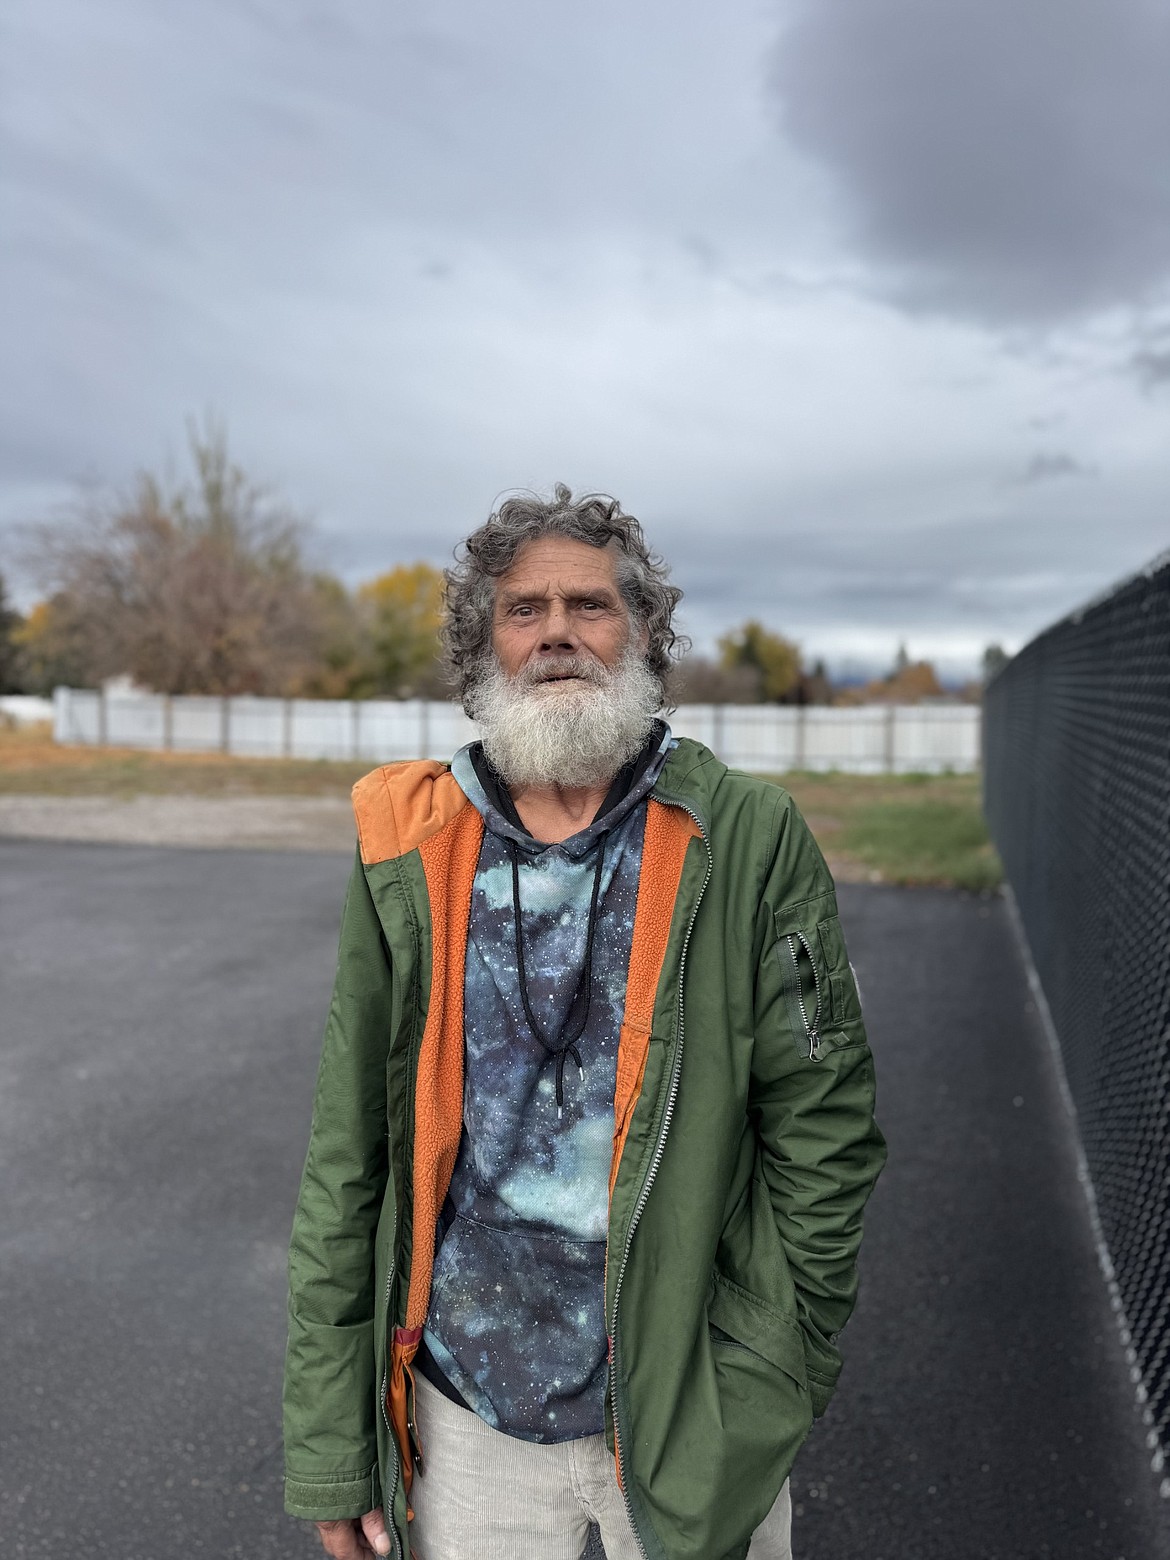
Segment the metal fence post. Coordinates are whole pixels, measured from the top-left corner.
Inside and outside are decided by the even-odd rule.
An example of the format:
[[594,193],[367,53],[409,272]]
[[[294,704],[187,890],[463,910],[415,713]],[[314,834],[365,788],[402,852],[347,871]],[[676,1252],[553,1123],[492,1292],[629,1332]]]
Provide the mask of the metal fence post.
[[227,696],[221,694],[220,703],[220,750],[225,753],[230,752],[230,702]]
[[806,721],[807,709],[805,705],[799,703],[795,708],[794,758],[793,763],[794,769],[801,770],[805,767],[806,755]]
[[163,696],[164,700],[163,709],[163,745],[165,750],[171,751],[174,745],[173,734],[173,700],[171,695],[168,693]]
[[360,701],[350,700],[351,714],[351,756],[356,760],[360,754],[360,724],[361,708]]
[[897,707],[891,703],[886,710],[884,735],[885,739],[884,750],[885,772],[890,773],[895,772],[896,748],[896,717]]
[[105,687],[101,686],[98,691],[98,733],[97,737],[98,745],[103,747],[108,745],[108,720],[107,695]]
[[293,702],[291,698],[283,699],[282,720],[281,747],[283,757],[288,758],[292,756],[293,750]]
[[430,743],[430,701],[425,699],[420,701],[420,757],[425,758],[429,757]]

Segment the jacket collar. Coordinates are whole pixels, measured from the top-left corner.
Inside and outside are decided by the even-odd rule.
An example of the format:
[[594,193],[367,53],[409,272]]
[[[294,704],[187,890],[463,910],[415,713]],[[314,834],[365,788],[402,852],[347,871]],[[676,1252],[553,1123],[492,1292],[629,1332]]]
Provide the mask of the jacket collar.
[[709,837],[712,806],[715,792],[729,769],[705,745],[689,738],[679,738],[670,752],[651,794],[661,801],[683,807],[696,818],[705,835]]

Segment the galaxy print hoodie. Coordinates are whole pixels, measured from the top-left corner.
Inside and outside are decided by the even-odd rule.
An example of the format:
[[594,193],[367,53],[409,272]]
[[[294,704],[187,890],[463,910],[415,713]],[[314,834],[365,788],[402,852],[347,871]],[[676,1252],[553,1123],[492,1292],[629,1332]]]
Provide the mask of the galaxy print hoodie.
[[[617,1052],[640,873],[647,797],[674,742],[668,727],[658,721],[643,751],[617,778],[593,823],[562,843],[541,844],[528,833],[475,743],[454,758],[451,772],[486,824],[472,894],[465,972],[465,1075],[462,1140],[437,1236],[437,1249],[421,1364],[426,1374],[495,1428],[529,1441],[557,1442],[602,1432],[607,1361],[604,1276]],[[578,987],[584,966],[599,851],[601,855],[587,1009]],[[555,1048],[582,1023],[574,1057],[566,1054],[559,1106]],[[526,1012],[518,965],[516,887],[528,1003]],[[533,1033],[529,1012],[546,1040]]]

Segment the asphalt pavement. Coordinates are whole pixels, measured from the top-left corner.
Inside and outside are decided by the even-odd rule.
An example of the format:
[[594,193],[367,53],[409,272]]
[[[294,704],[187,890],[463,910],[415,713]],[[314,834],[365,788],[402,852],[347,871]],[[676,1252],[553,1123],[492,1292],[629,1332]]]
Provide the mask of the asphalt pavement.
[[[284,1338],[284,1263],[349,860],[347,856],[0,841],[0,1556],[304,1558],[319,1552],[310,1531],[283,1516],[280,1502],[279,1381]],[[1002,902],[954,892],[844,886],[839,897],[879,1067],[880,1116],[892,1157],[870,1207],[859,1310],[842,1340],[848,1362],[837,1399],[814,1431],[793,1475],[797,1560],[1081,1560],[1170,1560],[1170,1502],[1160,1501],[1076,1178],[1072,1135]]]

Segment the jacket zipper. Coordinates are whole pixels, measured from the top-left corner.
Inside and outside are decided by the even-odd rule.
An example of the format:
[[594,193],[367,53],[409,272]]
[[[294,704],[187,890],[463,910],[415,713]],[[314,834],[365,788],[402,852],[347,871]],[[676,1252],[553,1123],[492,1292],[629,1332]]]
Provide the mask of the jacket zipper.
[[[391,1292],[396,1266],[392,1245],[383,1312],[386,1320],[386,1358],[379,1397],[382,1416],[388,1433],[388,1441],[394,1460],[394,1480],[388,1501],[383,1490],[383,1515],[386,1527],[393,1541],[397,1560],[404,1560],[403,1549],[394,1518],[394,1503],[401,1474],[401,1462],[394,1430],[389,1419],[386,1408],[391,1342],[391,1331],[389,1315]],[[397,1230],[395,1230],[395,1244],[397,1239]]]
[[[786,936],[792,960],[796,996],[809,1041],[809,1059],[815,1061],[821,1060],[819,1028],[822,1010],[822,991],[820,978],[811,947],[802,931]],[[797,941],[807,954],[812,971],[816,996],[816,1008],[810,1022],[800,983],[797,953]]]
[[[702,838],[707,854],[706,872],[689,920],[680,955],[677,1036],[667,1100],[653,1155],[631,1217],[615,1287],[611,1327],[610,1395],[613,1409],[615,1444],[619,1464],[624,1468],[628,1467],[623,1458],[617,1387],[618,1351],[618,1310],[621,1291],[634,1234],[661,1162],[678,1092],[684,1036],[683,991],[687,951],[700,905],[712,873],[713,862],[708,835],[699,816],[683,803],[663,797],[661,800],[686,812],[694,822]],[[623,1476],[622,1492],[630,1524],[641,1554],[646,1558],[646,1551],[638,1531],[626,1483]]]
[[[388,1501],[383,1489],[383,1518],[393,1541],[396,1560],[406,1560],[394,1517],[394,1502],[402,1475],[402,1465],[395,1432],[388,1415],[386,1406],[392,1346],[392,1329],[390,1311],[391,1293],[397,1266],[396,1253],[398,1230],[396,1220],[388,1270],[383,1310],[385,1318],[386,1334],[385,1362],[379,1398],[382,1417],[388,1433],[388,1442],[393,1456],[394,1478]],[[413,1122],[419,1051],[415,1050],[413,1068],[408,1071],[409,1090],[405,1108],[407,1122]],[[417,927],[415,933],[415,947],[418,951]],[[417,1043],[421,1048],[421,1033]]]

